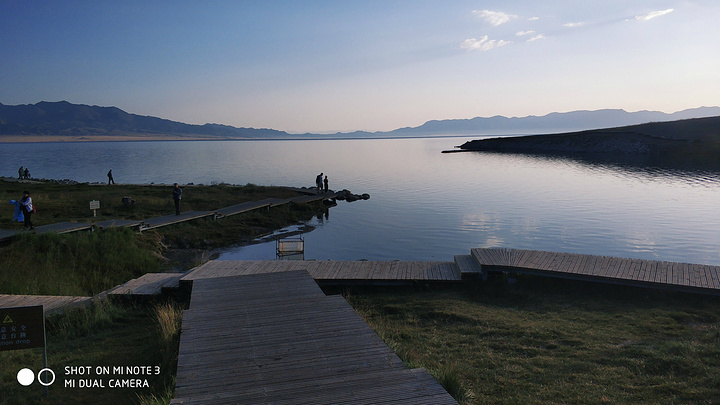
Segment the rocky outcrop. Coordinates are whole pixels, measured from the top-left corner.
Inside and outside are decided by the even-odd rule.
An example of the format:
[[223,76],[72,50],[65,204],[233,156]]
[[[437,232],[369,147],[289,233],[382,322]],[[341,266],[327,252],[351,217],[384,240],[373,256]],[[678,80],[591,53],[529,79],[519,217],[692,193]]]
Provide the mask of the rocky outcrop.
[[366,194],[358,195],[354,194],[348,190],[344,190],[338,191],[336,194],[336,199],[338,200],[352,202],[362,199],[362,200],[366,200],[370,198],[369,194],[365,193]]

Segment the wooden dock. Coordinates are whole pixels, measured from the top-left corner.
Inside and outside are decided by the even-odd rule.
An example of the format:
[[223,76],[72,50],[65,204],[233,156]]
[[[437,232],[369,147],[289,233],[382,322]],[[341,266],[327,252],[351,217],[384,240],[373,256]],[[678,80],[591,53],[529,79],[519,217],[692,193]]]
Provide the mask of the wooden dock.
[[520,273],[626,285],[657,288],[695,293],[720,294],[720,266],[637,259],[542,251],[493,248],[491,249],[472,249],[471,253],[484,271],[509,271]]
[[213,260],[192,270],[183,277],[180,281],[189,281],[208,278],[222,277],[268,273],[275,273],[302,270],[307,272],[317,281],[326,284],[338,283],[343,284],[404,284],[419,281],[456,282],[461,280],[461,274],[454,262],[394,261],[294,261],[290,260],[238,261],[229,261]]
[[304,270],[233,277],[198,279],[194,281],[190,306],[183,315],[174,399],[172,404],[455,404],[455,400],[423,369],[409,370],[341,296],[326,296]]

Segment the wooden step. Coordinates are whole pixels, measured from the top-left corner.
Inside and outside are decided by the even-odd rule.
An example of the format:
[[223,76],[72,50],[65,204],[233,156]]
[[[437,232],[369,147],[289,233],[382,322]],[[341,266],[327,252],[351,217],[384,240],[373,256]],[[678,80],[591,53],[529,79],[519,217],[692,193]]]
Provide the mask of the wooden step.
[[462,278],[471,277],[482,277],[484,281],[486,279],[486,275],[481,266],[477,261],[472,255],[455,255],[454,260],[460,271]]

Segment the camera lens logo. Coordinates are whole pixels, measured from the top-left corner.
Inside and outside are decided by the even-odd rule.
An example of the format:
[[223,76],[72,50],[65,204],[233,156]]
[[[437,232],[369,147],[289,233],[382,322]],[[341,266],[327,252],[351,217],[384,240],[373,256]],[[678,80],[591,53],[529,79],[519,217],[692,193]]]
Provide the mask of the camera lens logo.
[[[38,381],[41,385],[48,386],[53,384],[56,378],[55,374],[52,369],[46,368],[42,368],[38,373]],[[17,377],[18,383],[24,386],[28,386],[32,384],[35,379],[35,375],[33,371],[28,368],[23,368],[18,372]],[[48,374],[45,379],[49,381],[45,381],[40,377],[43,373]],[[48,378],[49,375],[52,378]]]

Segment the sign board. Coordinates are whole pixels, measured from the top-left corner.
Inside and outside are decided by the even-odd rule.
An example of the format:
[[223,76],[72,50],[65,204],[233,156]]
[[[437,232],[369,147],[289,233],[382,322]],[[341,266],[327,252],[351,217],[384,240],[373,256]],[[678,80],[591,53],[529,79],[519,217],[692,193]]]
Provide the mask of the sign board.
[[100,202],[96,200],[92,200],[94,201],[90,201],[90,208],[91,210],[95,210],[100,209]]
[[45,346],[44,316],[43,305],[37,306],[5,308],[0,308],[0,351],[25,349],[43,347]]

